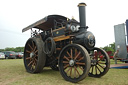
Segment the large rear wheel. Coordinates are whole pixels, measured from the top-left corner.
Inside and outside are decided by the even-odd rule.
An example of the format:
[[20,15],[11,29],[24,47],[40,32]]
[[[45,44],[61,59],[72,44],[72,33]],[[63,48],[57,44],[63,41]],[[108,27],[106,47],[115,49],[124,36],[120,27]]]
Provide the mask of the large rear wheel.
[[88,74],[90,67],[90,59],[89,55],[87,51],[83,46],[76,44],[70,44],[68,45],[62,49],[62,50],[59,57],[59,69],[62,76],[65,80],[76,83],[77,82],[78,82],[84,79]]
[[108,71],[110,67],[110,60],[108,55],[103,49],[99,48],[97,48],[95,47],[94,49],[90,51],[91,63],[91,67],[89,72],[89,76],[94,77],[100,77],[106,74]]
[[28,39],[28,41],[26,43],[24,51],[24,59],[23,57],[24,61],[24,64],[27,71],[27,72],[32,73],[38,73],[42,71],[45,64],[46,58],[46,56],[43,52],[43,41],[39,38],[32,38]]

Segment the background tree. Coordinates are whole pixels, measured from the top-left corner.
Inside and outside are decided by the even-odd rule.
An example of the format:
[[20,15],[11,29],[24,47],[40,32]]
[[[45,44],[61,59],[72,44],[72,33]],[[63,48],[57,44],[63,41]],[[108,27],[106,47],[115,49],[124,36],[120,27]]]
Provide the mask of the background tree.
[[0,49],[0,52],[4,51],[4,49]]
[[106,51],[112,51],[112,55],[115,51],[115,42],[111,44],[110,44],[107,46],[106,46],[102,48]]
[[24,47],[20,47],[12,48],[14,47],[10,48],[8,47],[4,49],[0,49],[0,52],[5,51],[10,51],[19,52],[23,52],[24,51]]

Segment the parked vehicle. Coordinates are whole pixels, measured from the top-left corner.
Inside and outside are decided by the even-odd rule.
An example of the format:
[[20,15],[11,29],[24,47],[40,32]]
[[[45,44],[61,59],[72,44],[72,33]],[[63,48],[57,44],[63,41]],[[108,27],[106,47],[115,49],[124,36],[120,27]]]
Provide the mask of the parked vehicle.
[[17,52],[16,54],[16,58],[20,59],[23,58],[23,52]]
[[4,51],[3,53],[5,54],[5,58],[8,59],[16,59],[16,53],[12,51]]
[[1,52],[0,53],[0,59],[5,59],[5,54]]

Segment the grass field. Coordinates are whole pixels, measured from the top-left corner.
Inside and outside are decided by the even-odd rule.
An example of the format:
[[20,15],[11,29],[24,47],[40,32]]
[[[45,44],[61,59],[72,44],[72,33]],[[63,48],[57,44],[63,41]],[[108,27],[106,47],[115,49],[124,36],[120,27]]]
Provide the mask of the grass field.
[[[9,59],[5,60],[0,60],[0,85],[128,85],[128,69],[110,69],[108,73],[104,76],[100,78],[96,78],[88,77],[84,79],[85,80],[79,82],[75,84],[70,82],[65,81],[61,75],[60,75],[59,71],[54,71],[49,68],[44,68],[43,72],[38,74],[33,74],[27,73],[24,67],[23,60],[21,59]],[[112,63],[114,63],[112,59],[111,62]]]

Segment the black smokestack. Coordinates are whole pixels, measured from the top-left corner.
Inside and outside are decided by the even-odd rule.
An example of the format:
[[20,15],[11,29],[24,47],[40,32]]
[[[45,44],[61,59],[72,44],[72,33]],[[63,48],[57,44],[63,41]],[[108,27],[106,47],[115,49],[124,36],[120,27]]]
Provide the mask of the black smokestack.
[[86,19],[85,8],[86,4],[84,3],[80,3],[78,4],[79,10],[79,14],[80,24],[80,28],[81,30],[84,29],[86,30]]

